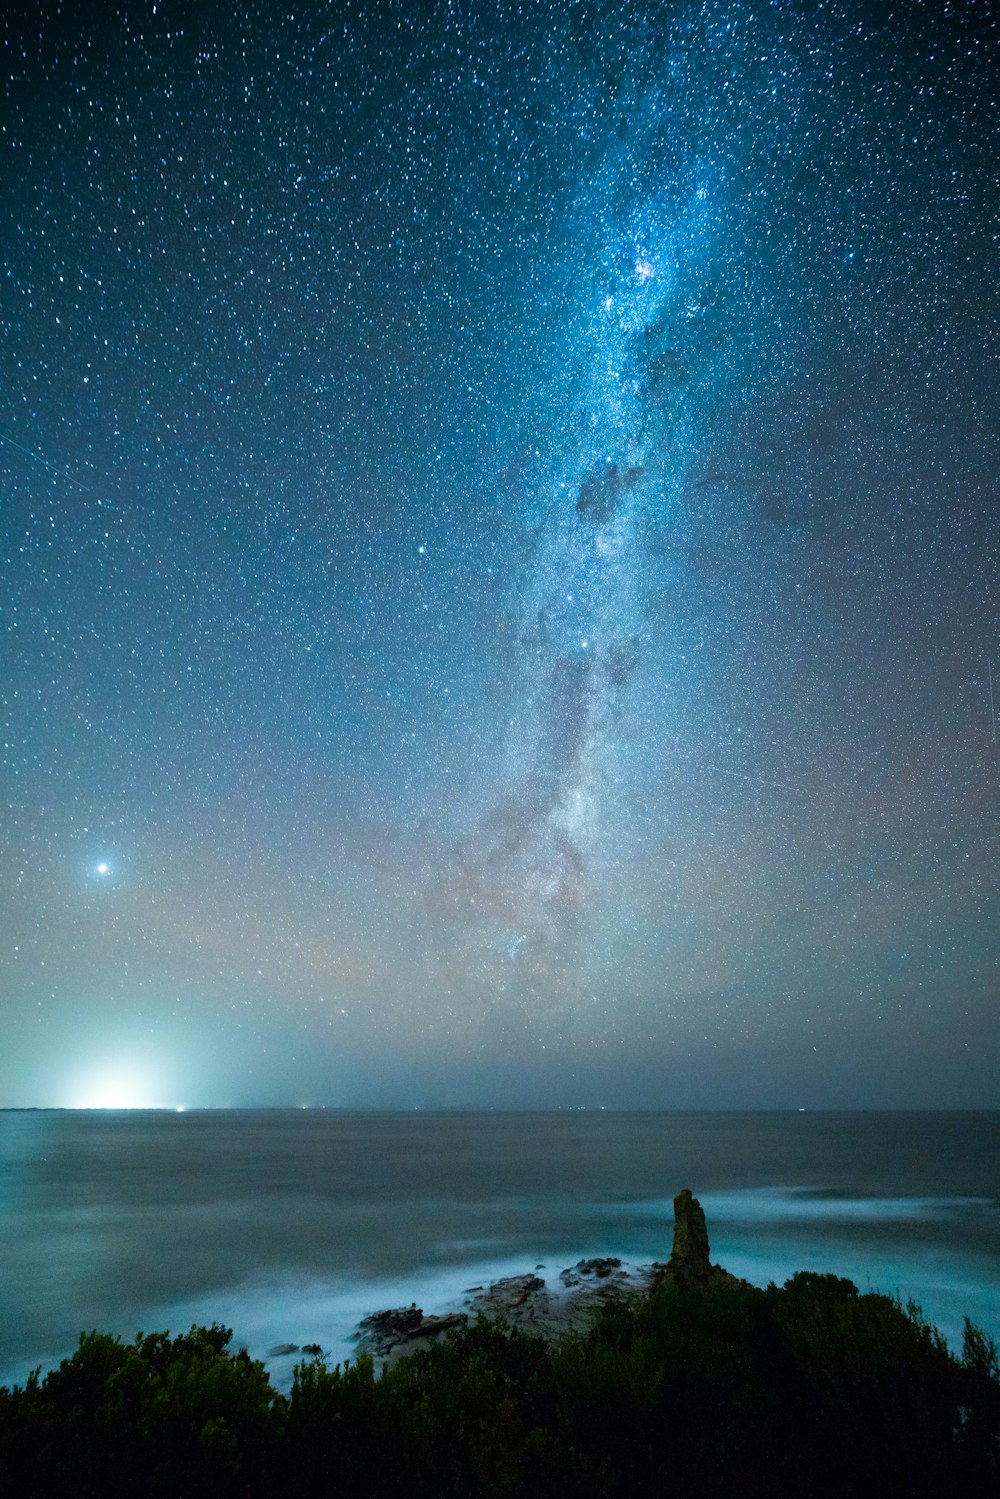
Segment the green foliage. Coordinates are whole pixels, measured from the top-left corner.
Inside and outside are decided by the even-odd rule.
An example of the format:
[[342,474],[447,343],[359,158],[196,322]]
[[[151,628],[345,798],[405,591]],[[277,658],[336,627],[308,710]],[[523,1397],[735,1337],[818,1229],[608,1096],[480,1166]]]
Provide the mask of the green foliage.
[[808,1271],[798,1271],[785,1282],[784,1290],[793,1295],[802,1295],[817,1298],[830,1298],[857,1297],[859,1293],[856,1285],[848,1279],[831,1274]]
[[996,1381],[1000,1376],[1000,1362],[996,1343],[965,1316],[963,1327],[963,1365],[978,1378]]
[[41,1382],[32,1378],[24,1390],[4,1391],[0,1408],[0,1490],[24,1494],[110,1496],[121,1494],[220,1496],[245,1492],[240,1480],[268,1444],[275,1397],[262,1364],[251,1361],[245,1351],[229,1352],[230,1331],[216,1324],[172,1338],[165,1333],[138,1335],[131,1345],[97,1331],[81,1335],[79,1349]]
[[964,1321],[962,1366],[966,1381],[964,1401],[959,1412],[957,1439],[962,1448],[972,1454],[985,1450],[992,1453],[1000,1472],[1000,1362],[996,1343],[966,1317]]
[[702,1495],[779,1496],[996,1494],[1000,1380],[996,1347],[968,1323],[962,1360],[955,1359],[917,1308],[877,1294],[861,1294],[849,1280],[801,1272],[779,1289],[730,1284],[705,1289],[668,1283],[607,1310],[588,1332],[551,1343],[485,1320],[376,1374],[370,1358],[329,1369],[319,1358],[297,1366],[288,1398],[274,1392],[261,1365],[230,1349],[231,1334],[223,1327],[195,1328],[180,1337],[140,1334],[131,1344],[95,1332],[82,1336],[78,1351],[44,1379],[0,1393],[0,1492],[51,1499],[85,1496],[282,1496],[310,1499],[359,1494],[368,1499],[472,1499],[634,1499],[692,1488]]

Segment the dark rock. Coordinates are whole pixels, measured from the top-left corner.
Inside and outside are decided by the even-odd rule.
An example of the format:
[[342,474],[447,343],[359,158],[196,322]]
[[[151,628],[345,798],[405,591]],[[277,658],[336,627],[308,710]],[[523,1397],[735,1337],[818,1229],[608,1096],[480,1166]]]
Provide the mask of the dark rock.
[[[582,1259],[574,1266],[561,1272],[560,1279],[568,1286],[580,1284],[581,1278],[593,1276],[599,1279],[606,1279],[621,1268],[621,1259],[617,1257],[597,1257],[588,1259]],[[627,1277],[627,1272],[622,1272],[622,1278]]]
[[430,1339],[463,1325],[469,1320],[465,1312],[425,1317],[421,1308],[412,1303],[408,1308],[387,1309],[370,1315],[359,1324],[357,1338],[363,1350],[381,1356],[386,1355],[402,1346],[424,1338]]
[[532,1273],[502,1279],[491,1286],[491,1291],[498,1300],[511,1307],[521,1306],[533,1293],[544,1290],[544,1280]]
[[277,1345],[269,1350],[269,1356],[274,1357],[278,1357],[293,1354],[299,1351],[299,1345],[287,1343]]
[[316,1343],[302,1345],[301,1351],[306,1354],[312,1356],[319,1356],[322,1352],[322,1346]]
[[672,1253],[667,1269],[669,1277],[681,1283],[706,1284],[712,1275],[708,1234],[704,1213],[699,1202],[688,1189],[684,1189],[674,1199],[675,1224]]
[[419,1325],[423,1318],[423,1310],[414,1303],[406,1308],[387,1309],[373,1313],[363,1320],[361,1326],[381,1330],[400,1332],[406,1332]]
[[517,1276],[507,1277],[491,1284],[487,1290],[475,1298],[472,1304],[473,1311],[494,1315],[517,1311],[525,1306],[529,1299],[545,1292],[545,1282],[534,1274],[529,1273]]
[[604,1278],[610,1275],[613,1270],[621,1267],[621,1260],[617,1257],[599,1257],[590,1259],[584,1259],[578,1262],[576,1267],[581,1275],[593,1274],[600,1278]]
[[374,1352],[384,1352],[399,1343],[407,1340],[423,1321],[423,1310],[414,1303],[406,1308],[385,1309],[371,1314],[359,1323],[360,1340]]
[[424,1318],[419,1326],[407,1335],[407,1342],[419,1338],[432,1338],[465,1325],[469,1319],[466,1313],[460,1312],[428,1317]]

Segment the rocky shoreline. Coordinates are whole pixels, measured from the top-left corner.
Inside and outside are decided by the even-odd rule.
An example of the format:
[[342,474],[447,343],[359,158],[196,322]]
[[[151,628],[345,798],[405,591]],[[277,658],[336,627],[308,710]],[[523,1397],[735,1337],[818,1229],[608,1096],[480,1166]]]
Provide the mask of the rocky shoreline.
[[536,1272],[547,1267],[538,1265],[536,1271],[505,1277],[484,1286],[471,1287],[463,1294],[463,1309],[439,1315],[427,1315],[416,1305],[379,1311],[362,1320],[356,1334],[358,1351],[385,1362],[438,1340],[442,1336],[481,1317],[502,1318],[509,1326],[548,1337],[570,1330],[583,1330],[601,1304],[639,1292],[653,1283],[653,1268],[625,1268],[619,1259],[591,1259],[560,1271],[553,1284]]
[[[687,1188],[674,1198],[674,1233],[670,1260],[632,1266],[613,1256],[585,1258],[552,1274],[542,1263],[530,1271],[466,1288],[459,1307],[429,1315],[418,1305],[382,1309],[364,1317],[353,1334],[358,1354],[370,1355],[380,1366],[431,1344],[480,1317],[499,1318],[515,1329],[549,1338],[586,1329],[604,1305],[643,1294],[664,1279],[705,1286],[736,1283],[736,1278],[711,1261],[707,1229],[701,1204]],[[271,1350],[272,1357],[300,1353],[314,1357],[323,1353],[320,1344],[296,1345],[286,1344]]]

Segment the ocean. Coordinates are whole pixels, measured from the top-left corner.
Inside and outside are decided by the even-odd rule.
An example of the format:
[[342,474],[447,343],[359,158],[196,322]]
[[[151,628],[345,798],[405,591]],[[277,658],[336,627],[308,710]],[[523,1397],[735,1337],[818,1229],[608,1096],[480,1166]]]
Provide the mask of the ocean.
[[21,1383],[33,1366],[49,1367],[74,1349],[80,1330],[95,1328],[124,1335],[221,1320],[286,1388],[295,1358],[271,1352],[279,1345],[319,1344],[332,1362],[352,1356],[355,1324],[369,1311],[416,1301],[428,1314],[455,1308],[467,1287],[536,1268],[547,1278],[584,1256],[613,1255],[640,1265],[670,1255],[673,1194],[690,1186],[706,1209],[713,1261],[758,1284],[781,1280],[803,1268],[846,1274],[860,1286],[914,1299],[957,1347],[966,1313],[1000,1341],[1000,1113],[365,1112],[272,1110],[165,1112],[0,1112],[0,1384]]

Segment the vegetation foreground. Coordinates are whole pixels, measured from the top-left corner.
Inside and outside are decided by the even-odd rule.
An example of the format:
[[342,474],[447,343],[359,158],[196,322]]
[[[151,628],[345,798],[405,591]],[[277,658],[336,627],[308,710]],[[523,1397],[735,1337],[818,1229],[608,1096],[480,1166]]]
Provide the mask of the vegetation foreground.
[[994,1495],[1000,1486],[1000,1380],[995,1345],[968,1322],[960,1360],[916,1308],[880,1294],[860,1294],[850,1281],[804,1272],[766,1291],[740,1283],[704,1288],[667,1282],[604,1313],[589,1332],[548,1342],[494,1322],[479,1322],[376,1373],[369,1358],[331,1369],[318,1359],[299,1365],[288,1397],[275,1391],[262,1364],[229,1349],[231,1333],[217,1324],[176,1337],[141,1334],[130,1344],[96,1332],[82,1336],[78,1351],[45,1377],[0,1393],[0,1493],[23,1496],[291,1496],[556,1496],[721,1495]]

